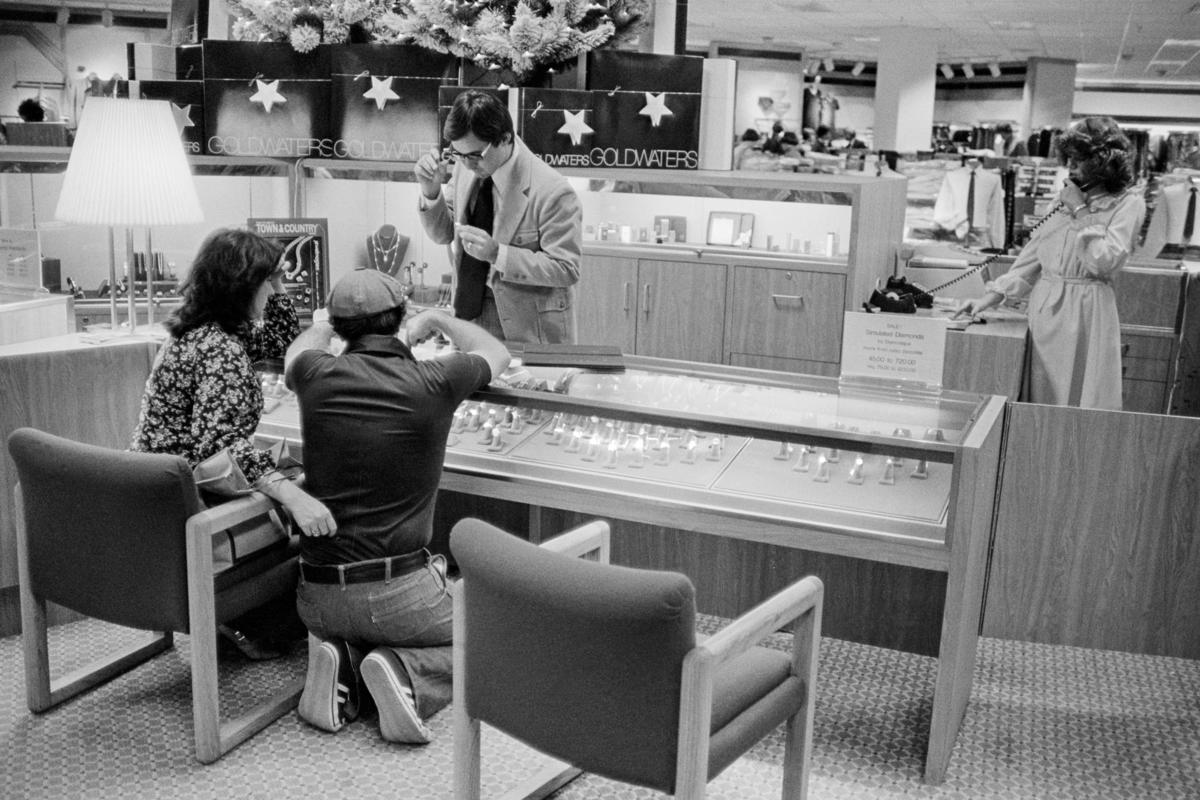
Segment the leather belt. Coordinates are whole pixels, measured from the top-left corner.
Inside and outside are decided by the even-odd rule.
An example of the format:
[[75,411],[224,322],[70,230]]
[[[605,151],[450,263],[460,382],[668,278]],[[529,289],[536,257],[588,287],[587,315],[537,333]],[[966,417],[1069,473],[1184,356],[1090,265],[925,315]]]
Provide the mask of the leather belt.
[[300,561],[300,570],[305,581],[324,584],[349,584],[381,581],[405,575],[424,567],[431,556],[426,548],[406,554],[384,558],[338,565],[317,565]]

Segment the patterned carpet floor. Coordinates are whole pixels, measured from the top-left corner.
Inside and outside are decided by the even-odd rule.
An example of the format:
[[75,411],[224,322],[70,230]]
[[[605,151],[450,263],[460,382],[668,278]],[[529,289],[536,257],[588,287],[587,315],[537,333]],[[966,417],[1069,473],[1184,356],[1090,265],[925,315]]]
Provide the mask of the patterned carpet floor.
[[[822,646],[810,798],[1065,798],[1158,800],[1200,798],[1200,661],[981,639],[972,695],[944,785],[923,785],[921,775],[934,676],[933,659],[824,638]],[[260,798],[449,799],[452,758],[450,712],[444,710],[430,721],[436,741],[422,748],[385,744],[372,720],[358,720],[335,735],[316,731],[290,713],[212,766],[200,766],[192,756],[187,637],[177,637],[176,649],[49,713],[34,717],[25,706],[20,637],[0,638],[0,798],[153,798],[223,800]],[[753,800],[779,797],[783,736],[777,731],[710,784],[709,796],[718,800]],[[263,664],[230,662],[222,668],[222,702],[231,709],[242,707],[305,668],[301,646],[289,659]],[[51,656],[56,675],[117,641],[140,635],[87,620],[51,629]],[[493,730],[484,729],[483,793],[493,796],[543,762],[538,754]],[[652,800],[663,795],[585,775],[559,792],[557,800]],[[776,635],[770,645],[787,648],[789,637]],[[701,626],[714,629],[720,622],[708,617]]]

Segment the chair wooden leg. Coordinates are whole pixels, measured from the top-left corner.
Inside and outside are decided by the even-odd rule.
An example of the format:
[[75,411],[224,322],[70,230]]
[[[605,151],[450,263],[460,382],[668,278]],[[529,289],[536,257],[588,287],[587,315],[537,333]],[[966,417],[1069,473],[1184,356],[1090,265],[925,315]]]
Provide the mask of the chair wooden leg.
[[456,586],[453,601],[453,671],[454,677],[452,693],[453,723],[453,763],[455,800],[479,800],[481,789],[480,771],[481,749],[481,733],[479,720],[470,718],[466,706],[466,634],[465,629],[464,586],[461,582]]
[[211,541],[211,533],[195,526],[189,520],[187,534],[188,581],[194,735],[197,760],[205,764],[214,762],[226,753],[296,707],[304,685],[303,677],[289,682],[280,691],[240,716],[224,723],[220,720],[219,675],[216,641],[216,620]]
[[820,597],[814,607],[796,620],[792,627],[793,642],[792,671],[805,681],[804,703],[787,722],[787,727],[783,771],[782,800],[803,800],[807,797],[808,777],[811,760],[814,714],[816,697],[822,603]]
[[704,800],[707,786],[714,671],[711,656],[707,651],[698,648],[685,655],[681,676],[681,700],[678,729],[677,759],[674,797],[678,800]]

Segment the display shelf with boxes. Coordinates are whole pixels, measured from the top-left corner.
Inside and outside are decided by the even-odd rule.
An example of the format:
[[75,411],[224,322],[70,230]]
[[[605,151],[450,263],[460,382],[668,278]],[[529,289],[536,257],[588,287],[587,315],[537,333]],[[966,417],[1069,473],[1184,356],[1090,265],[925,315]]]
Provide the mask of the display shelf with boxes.
[[[663,527],[750,548],[764,545],[846,565],[842,574],[824,573],[832,597],[830,635],[870,641],[869,627],[922,628],[909,642],[891,632],[872,643],[936,655],[937,665],[926,775],[933,782],[942,780],[969,692],[996,481],[1004,398],[956,392],[915,392],[873,388],[829,378],[630,356],[620,371],[516,366],[458,408],[447,444],[442,490],[496,500]],[[298,409],[276,376],[267,380],[268,410],[258,430],[263,440],[287,439],[302,446]],[[705,599],[732,588],[761,584],[761,576],[734,572],[719,577],[724,588],[704,583],[705,565],[670,558],[640,565],[679,569],[692,576]],[[863,563],[883,568],[895,583],[892,599],[878,605],[851,576]],[[927,609],[898,608],[894,598],[908,596],[915,584],[931,595]]]

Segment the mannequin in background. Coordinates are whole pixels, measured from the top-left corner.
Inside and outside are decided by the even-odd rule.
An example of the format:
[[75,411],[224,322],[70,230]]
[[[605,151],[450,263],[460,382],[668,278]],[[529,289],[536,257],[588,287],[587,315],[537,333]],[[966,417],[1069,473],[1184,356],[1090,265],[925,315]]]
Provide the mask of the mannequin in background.
[[968,158],[963,167],[947,172],[934,204],[933,219],[936,226],[947,231],[952,231],[955,237],[969,246],[984,247],[1001,247],[1005,244],[1003,194],[1000,175],[982,168],[979,158]]
[[386,273],[391,276],[396,277],[401,267],[410,242],[409,237],[399,233],[395,226],[390,224],[384,224],[375,232],[366,238],[366,262],[368,267]]
[[1058,140],[1056,147],[1060,161],[1068,167],[1070,178],[1058,198],[1060,205],[1034,232],[1007,274],[988,284],[985,296],[962,302],[955,315],[978,314],[1008,298],[1028,298],[1030,345],[1027,384],[1020,399],[1035,403],[1120,410],[1122,406],[1122,380],[1119,321],[1115,295],[1111,283],[1113,274],[1126,263],[1145,214],[1145,202],[1133,183],[1132,146],[1115,121],[1107,117],[1088,117],[1072,125]]

